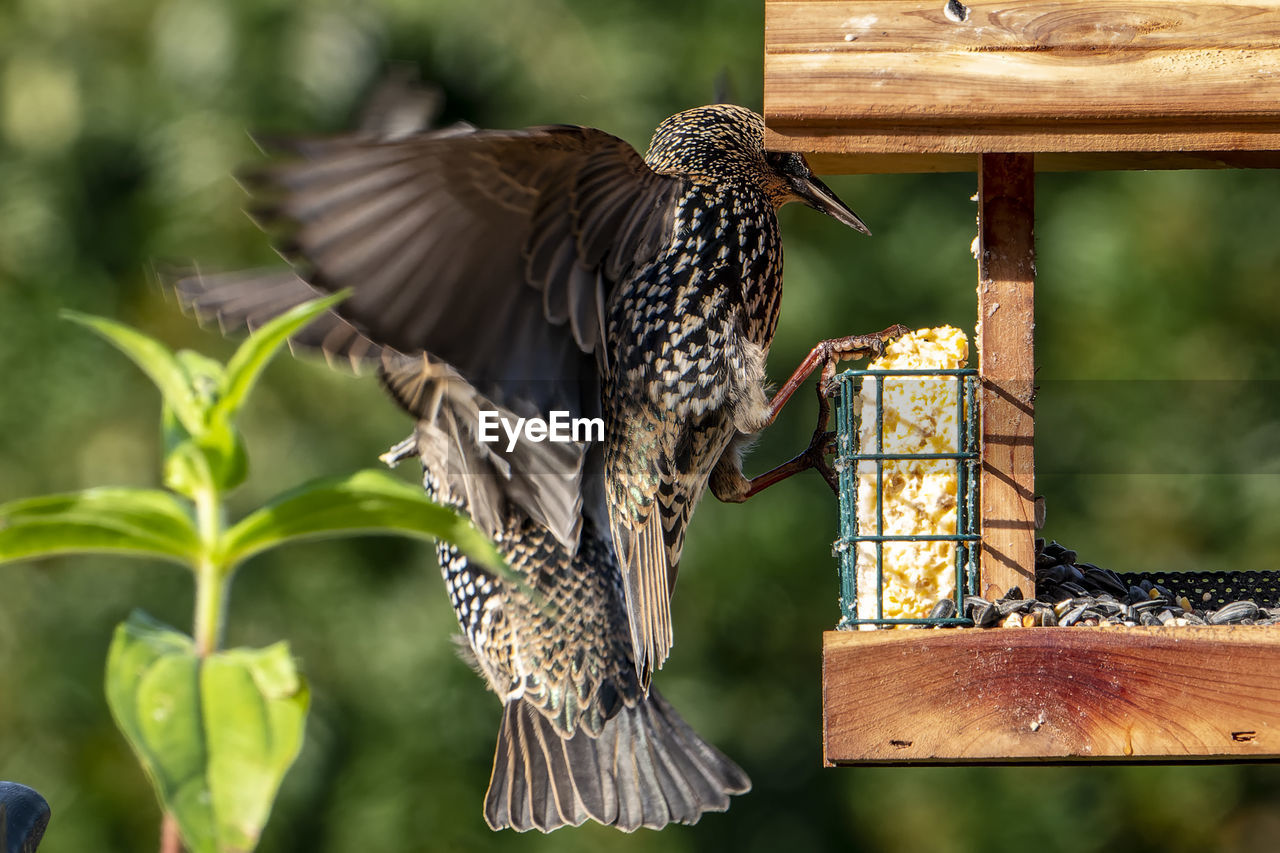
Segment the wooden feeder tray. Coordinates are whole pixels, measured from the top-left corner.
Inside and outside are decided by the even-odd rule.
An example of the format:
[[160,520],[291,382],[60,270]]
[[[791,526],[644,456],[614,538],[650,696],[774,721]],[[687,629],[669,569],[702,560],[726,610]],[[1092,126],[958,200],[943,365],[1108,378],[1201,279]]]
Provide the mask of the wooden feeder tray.
[[823,639],[824,759],[828,765],[906,762],[926,764],[1154,760],[1274,760],[1280,753],[1280,630],[1258,626],[1151,628],[1147,627],[942,629],[923,631],[826,632]]
[[[962,3],[925,0],[765,0],[764,108],[769,148],[803,152],[821,173],[974,171],[978,174],[978,348],[981,389],[981,591],[1034,590],[1033,330],[1034,326],[1034,177],[1037,170],[1280,168],[1280,5],[1274,0],[1184,0],[1180,4],[1045,0]],[[1280,759],[1280,631],[1268,626],[1212,626],[828,631],[823,642],[824,760],[836,764],[1113,761],[1270,760]]]

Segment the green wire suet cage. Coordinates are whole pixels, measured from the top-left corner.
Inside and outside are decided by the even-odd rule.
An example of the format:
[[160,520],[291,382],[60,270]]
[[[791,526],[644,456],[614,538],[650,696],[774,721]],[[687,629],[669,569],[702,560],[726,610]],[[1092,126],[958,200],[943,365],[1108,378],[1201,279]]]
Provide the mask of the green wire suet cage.
[[[841,630],[863,625],[968,626],[973,622],[963,616],[965,595],[976,595],[979,581],[980,517],[978,496],[980,453],[980,422],[978,404],[978,372],[974,369],[848,370],[834,377],[837,430],[836,470],[839,484],[839,537],[834,544],[841,577]],[[954,544],[955,568],[954,610],[949,615],[912,618],[885,618],[885,544],[892,542],[949,542]],[[885,533],[885,462],[900,461],[952,461],[956,475],[955,532],[902,535]],[[955,452],[885,452],[885,380],[914,379],[923,382],[955,382]],[[858,486],[861,476],[875,477],[875,522],[870,533],[860,531],[858,509]],[[858,589],[859,544],[868,543],[874,556],[875,590]],[[859,595],[874,594],[877,602],[875,618],[859,617]],[[875,417],[874,441],[872,447],[862,447],[863,417]],[[874,383],[874,413],[864,412],[862,391],[866,382]]]

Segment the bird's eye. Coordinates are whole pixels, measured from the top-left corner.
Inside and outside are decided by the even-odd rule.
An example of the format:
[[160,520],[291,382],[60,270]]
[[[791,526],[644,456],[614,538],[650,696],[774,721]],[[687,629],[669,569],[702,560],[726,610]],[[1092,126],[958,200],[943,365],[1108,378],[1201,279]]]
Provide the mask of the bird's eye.
[[803,177],[810,173],[802,156],[793,152],[773,152],[766,155],[767,161],[776,172],[791,177]]

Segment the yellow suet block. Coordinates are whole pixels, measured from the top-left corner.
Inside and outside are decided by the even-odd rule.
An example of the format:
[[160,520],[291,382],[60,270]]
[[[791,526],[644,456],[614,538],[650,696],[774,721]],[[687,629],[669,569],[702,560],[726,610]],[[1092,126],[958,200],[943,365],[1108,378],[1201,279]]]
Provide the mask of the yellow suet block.
[[[859,534],[893,536],[955,534],[957,527],[958,464],[953,460],[884,460],[878,475],[876,461],[863,461],[858,464],[857,514]],[[885,378],[882,401],[877,399],[876,382],[866,378],[857,404],[861,409],[860,448],[863,453],[921,454],[959,452],[958,385],[955,377],[920,377]],[[926,617],[936,600],[954,595],[956,580],[954,542],[883,542],[883,584],[877,587],[877,543],[864,541],[857,544],[858,619]],[[967,366],[968,337],[958,328],[945,326],[915,331],[888,344],[885,354],[868,365],[873,370],[921,369],[956,370]],[[883,490],[883,521],[877,520],[876,489]],[[877,435],[877,407],[883,405],[883,437]]]

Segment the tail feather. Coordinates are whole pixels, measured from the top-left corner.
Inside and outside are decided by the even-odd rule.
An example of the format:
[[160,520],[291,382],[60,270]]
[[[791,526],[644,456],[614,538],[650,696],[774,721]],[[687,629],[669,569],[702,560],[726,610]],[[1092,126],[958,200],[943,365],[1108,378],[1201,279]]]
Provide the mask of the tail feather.
[[674,579],[670,566],[663,531],[661,513],[656,504],[651,507],[648,515],[636,528],[611,520],[611,530],[618,545],[619,561],[623,569],[625,599],[637,672],[642,686],[647,688],[654,671],[663,665],[673,644],[670,602]]
[[673,822],[694,824],[704,812],[726,810],[730,795],[747,792],[751,784],[745,773],[724,755],[701,739],[656,690],[651,689],[646,700],[620,711],[595,739],[581,728],[569,739],[561,738],[551,722],[523,699],[506,704],[498,739],[492,777],[485,804],[485,817],[491,827],[549,831],[565,825],[578,825],[589,819],[630,832],[642,826],[657,829]]

